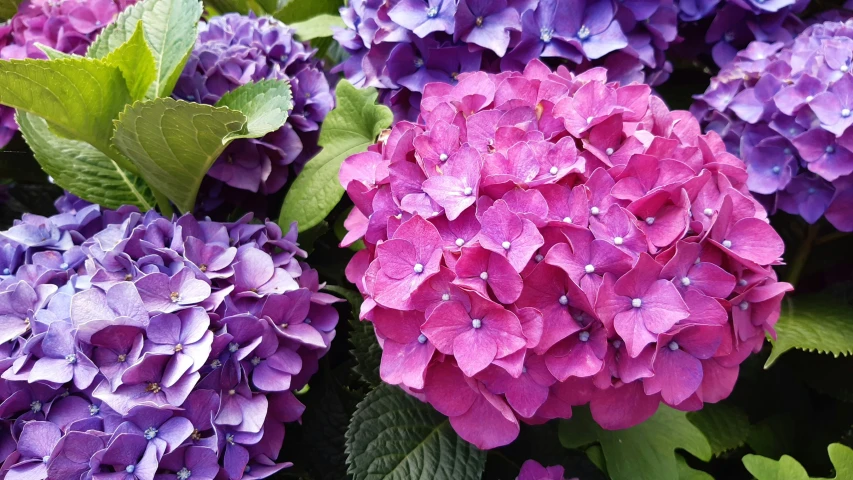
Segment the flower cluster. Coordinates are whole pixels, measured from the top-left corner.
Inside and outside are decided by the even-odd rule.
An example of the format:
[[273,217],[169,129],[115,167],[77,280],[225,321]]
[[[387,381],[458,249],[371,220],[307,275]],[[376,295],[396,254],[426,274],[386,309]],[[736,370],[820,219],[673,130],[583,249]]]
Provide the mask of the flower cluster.
[[708,129],[720,133],[730,151],[745,160],[749,174],[747,185],[751,191],[761,195],[769,207],[800,215],[810,224],[825,216],[840,231],[853,231],[853,130],[853,71],[853,19],[845,22],[827,22],[811,26],[788,45],[753,42],[713,79],[704,94],[698,96],[692,110]]
[[718,67],[725,67],[734,59],[738,51],[755,40],[771,43],[791,41],[795,35],[806,27],[798,15],[809,5],[809,0],[677,0],[680,24],[679,33],[684,37],[684,41],[674,49],[675,56],[690,59],[695,58],[697,52],[708,52]]
[[[566,480],[564,476],[564,468],[560,466],[545,467],[533,460],[527,460],[522,466],[519,474],[516,480]],[[576,477],[570,480],[578,480]]]
[[[131,0],[26,0],[20,4],[17,12],[10,21],[0,26],[0,60],[29,58],[46,59],[47,57],[36,45],[40,44],[70,54],[84,55],[88,47],[103,27],[112,22],[120,11],[135,2]],[[14,118],[14,109],[0,105],[0,149],[8,143],[18,128]]]
[[335,37],[351,57],[338,67],[356,86],[367,86],[381,88],[383,101],[391,106],[397,119],[415,120],[425,84],[432,82],[455,83],[459,73],[481,70],[496,73],[509,70],[519,71],[533,59],[540,58],[573,65],[575,71],[588,69],[592,64],[605,64],[610,70],[611,80],[663,83],[671,69],[663,53],[677,37],[676,26],[677,10],[672,0],[652,0],[640,2],[541,0],[515,2],[503,0],[354,0],[340,10],[347,27],[336,32]]
[[694,410],[730,395],[742,360],[761,347],[778,316],[782,295],[792,287],[777,281],[772,268],[784,250],[782,240],[767,222],[765,209],[748,194],[744,164],[727,152],[718,134],[701,135],[698,122],[687,111],[670,111],[647,85],[607,83],[604,69],[595,68],[576,76],[561,66],[554,74],[536,59],[521,73],[460,75],[458,85],[430,84],[425,87],[420,123],[398,122],[384,141],[345,161],[339,176],[355,206],[346,221],[345,246],[363,237],[366,247],[354,256],[345,273],[365,297],[360,316],[372,322],[383,349],[380,373],[385,382],[400,385],[448,416],[456,432],[482,449],[508,444],[518,435],[520,421],[535,423],[571,416],[571,406],[589,403],[595,420],[609,430],[639,423],[654,413],[661,401],[680,410]]
[[47,478],[119,478],[136,479],[171,478],[200,480],[265,478],[290,464],[275,463],[285,435],[283,423],[299,419],[304,408],[294,395],[318,368],[318,359],[328,350],[338,318],[331,296],[320,292],[317,273],[300,261],[295,228],[285,234],[273,223],[249,223],[249,217],[230,224],[196,220],[188,215],[171,222],[152,211],[143,215],[129,206],[110,212],[67,195],[57,202],[62,213],[48,218],[27,214],[0,239],[0,415],[0,476],[10,480],[41,480]]
[[175,88],[174,96],[184,100],[210,104],[214,104],[225,94],[244,84],[266,79],[289,80],[292,92],[294,105],[287,122],[282,128],[259,139],[245,139],[232,142],[211,168],[208,175],[236,189],[269,195],[281,189],[287,181],[291,167],[297,174],[304,164],[318,152],[319,125],[333,106],[334,101],[321,62],[314,58],[315,51],[308,44],[296,41],[292,29],[270,17],[256,18],[253,13],[247,16],[232,13],[212,18],[199,24],[199,36],[190,58]]

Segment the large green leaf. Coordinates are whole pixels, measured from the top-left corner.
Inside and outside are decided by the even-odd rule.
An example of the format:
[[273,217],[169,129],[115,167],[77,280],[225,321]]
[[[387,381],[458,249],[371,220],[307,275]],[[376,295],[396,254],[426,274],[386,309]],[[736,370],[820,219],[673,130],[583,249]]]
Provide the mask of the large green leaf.
[[304,41],[333,36],[332,27],[346,27],[339,14],[322,14],[303,21],[289,24],[289,26],[295,30],[297,35],[300,40]]
[[130,7],[118,15],[116,21],[105,28],[88,50],[87,56],[94,58],[103,58],[123,44],[132,37],[138,22],[142,21],[145,39],[153,56],[157,74],[149,89],[148,98],[169,96],[196,41],[197,23],[204,9],[198,0],[145,0]]
[[391,112],[387,107],[375,104],[377,94],[375,89],[358,90],[346,81],[342,81],[336,86],[337,106],[326,118],[322,126],[318,144],[324,148],[318,155],[308,162],[289,190],[280,214],[279,225],[287,225],[297,220],[300,232],[310,228],[322,221],[332,210],[345,192],[339,183],[338,174],[342,162],[350,155],[361,152],[371,145],[382,130],[389,127],[393,118]]
[[61,138],[50,132],[46,122],[42,119],[26,112],[20,112],[16,118],[24,138],[45,172],[51,176],[56,184],[86,200],[111,208],[117,208],[124,204],[135,205],[146,211],[153,208],[155,202],[150,190],[144,181],[120,168],[115,162],[87,143]]
[[561,422],[559,426],[560,441],[566,448],[576,448],[596,442],[600,444],[604,453],[608,474],[612,480],[679,480],[679,470],[675,450],[682,449],[705,461],[711,460],[712,452],[708,441],[700,430],[687,420],[685,413],[662,405],[649,420],[629,429],[614,431],[604,430],[593,420],[588,409],[577,408],[571,420]]
[[211,7],[219,14],[223,14],[231,12],[239,13],[245,15],[249,13],[250,7],[247,0],[203,0],[206,7]]
[[4,22],[14,16],[18,9],[18,7],[23,0],[0,0],[0,22]]
[[394,386],[383,384],[368,394],[358,407],[351,420],[347,435],[347,447],[349,471],[355,480],[408,480],[418,478],[437,480],[479,480],[485,467],[486,453],[458,437],[450,425],[448,419],[434,410],[430,405],[423,403]]
[[246,134],[233,136],[230,138],[256,138],[279,129],[284,124],[293,105],[290,86],[286,81],[274,80],[263,80],[256,83],[250,83],[242,86],[222,96],[216,104],[217,107],[224,107],[241,112],[247,117]]
[[741,409],[735,406],[726,404],[706,404],[702,410],[688,413],[686,418],[704,433],[710,444],[714,455],[719,455],[724,452],[741,446],[746,442],[750,428],[749,418]]
[[275,12],[274,17],[288,24],[303,21],[321,14],[337,14],[340,7],[344,6],[344,0],[312,0],[308,1],[302,0],[259,0],[259,3],[270,13]]
[[677,468],[678,472],[678,480],[714,480],[714,477],[707,473],[700,470],[697,470],[690,467],[682,455],[676,455]]
[[[756,455],[746,455],[743,459],[743,463],[749,472],[758,480],[826,480],[808,476],[807,472],[799,462],[787,455],[783,455],[778,461]],[[853,450],[843,444],[835,443],[828,447],[829,456],[835,469],[836,475],[833,480],[848,480],[853,479]]]
[[104,57],[105,62],[120,69],[125,79],[132,99],[139,100],[145,97],[150,85],[157,79],[157,72],[154,57],[144,37],[143,24],[140,19],[132,36],[123,44]]
[[837,356],[845,356],[853,354],[853,307],[832,297],[819,295],[810,297],[796,297],[790,304],[785,306],[776,326],[777,340],[773,342],[773,349],[765,365],[765,369],[770,366],[785,352],[793,348]]
[[113,129],[113,120],[131,99],[120,69],[98,60],[77,57],[72,59],[46,60],[13,60],[0,62],[0,103],[28,112],[43,118],[57,131],[66,137],[86,142],[108,155],[112,154],[109,142]]
[[138,102],[121,113],[116,125],[116,131],[113,141],[117,149],[132,160],[145,180],[175,203],[179,209],[186,212],[192,209],[201,181],[232,135],[244,134],[247,118],[241,112],[218,107],[163,98],[145,102]]

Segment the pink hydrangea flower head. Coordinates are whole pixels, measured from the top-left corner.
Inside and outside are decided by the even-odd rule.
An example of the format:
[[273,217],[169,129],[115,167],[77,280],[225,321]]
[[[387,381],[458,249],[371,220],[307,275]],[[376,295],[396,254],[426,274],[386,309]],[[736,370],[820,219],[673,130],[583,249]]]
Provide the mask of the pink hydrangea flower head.
[[[544,467],[534,460],[527,460],[523,464],[516,480],[567,480],[564,475],[565,472],[563,467],[559,466]],[[578,480],[577,478],[568,480]]]
[[738,365],[760,346],[778,318],[782,297],[792,286],[778,281],[771,267],[780,262],[784,244],[766,220],[766,210],[748,191],[746,166],[730,153],[717,133],[701,134],[697,120],[686,111],[669,111],[647,86],[608,82],[606,72],[597,68],[575,76],[563,68],[553,72],[536,59],[521,73],[461,74],[457,85],[426,84],[418,122],[398,121],[385,140],[345,160],[339,178],[356,205],[344,225],[353,225],[343,243],[366,242],[347,268],[347,276],[365,296],[360,318],[372,322],[383,349],[380,376],[430,403],[449,418],[459,435],[483,449],[504,445],[516,438],[520,422],[538,424],[554,418],[570,418],[572,406],[590,404],[594,419],[607,429],[625,428],[649,418],[661,403],[689,411],[728,396],[737,377]]
[[700,119],[705,129],[719,132],[729,152],[743,158],[748,172],[747,187],[767,205],[804,218],[808,223],[814,223],[824,216],[840,231],[853,231],[853,218],[848,207],[853,177],[853,68],[853,20],[834,20],[812,25],[791,41],[772,43],[754,42],[734,56],[733,60],[715,76],[706,92],[698,97],[691,109]]

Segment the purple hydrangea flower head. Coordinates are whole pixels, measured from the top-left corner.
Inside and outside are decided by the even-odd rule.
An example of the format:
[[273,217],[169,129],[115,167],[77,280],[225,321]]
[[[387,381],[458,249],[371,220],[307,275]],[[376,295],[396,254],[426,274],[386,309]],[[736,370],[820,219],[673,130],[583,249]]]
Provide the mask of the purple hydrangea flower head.
[[391,107],[397,119],[413,120],[417,117],[425,87],[430,82],[457,83],[460,73],[482,70],[493,73],[521,69],[533,59],[567,63],[580,72],[596,65],[609,65],[612,80],[663,83],[672,67],[664,57],[664,52],[677,38],[677,8],[671,0],[648,0],[637,2],[546,0],[519,1],[457,0],[394,0],[387,2],[357,0],[340,9],[347,28],[337,30],[335,38],[351,57],[337,67],[354,85],[380,88],[382,101]]
[[811,224],[824,216],[841,231],[853,231],[850,214],[841,214],[853,172],[853,75],[851,68],[853,41],[853,20],[825,22],[812,25],[788,44],[754,42],[736,56],[733,62],[714,77],[705,93],[696,97],[692,110],[702,121],[705,128],[719,132],[731,153],[738,155],[745,161],[749,175],[746,185],[770,206],[802,217]]
[[738,51],[746,47],[752,41],[759,41],[768,43],[789,42],[808,25],[798,17],[809,4],[808,0],[728,0],[724,1],[712,0],[678,0],[676,3],[680,25],[679,32],[685,40],[673,49],[674,56],[689,61],[695,61],[698,55],[708,56],[710,62],[718,67],[725,67],[734,59]]
[[[741,362],[760,347],[778,317],[782,297],[792,286],[778,281],[772,267],[780,261],[784,243],[767,221],[767,211],[748,191],[747,167],[730,152],[717,132],[702,135],[698,121],[687,111],[669,111],[647,85],[611,83],[602,67],[574,75],[561,66],[555,73],[535,58],[521,73],[460,73],[457,84],[430,83],[424,90],[418,122],[399,121],[380,142],[344,161],[339,180],[355,204],[344,225],[349,229],[343,247],[362,239],[366,247],[355,254],[345,272],[364,296],[360,319],[372,322],[382,349],[380,377],[431,403],[462,437],[483,449],[506,445],[518,436],[520,421],[534,424],[571,416],[571,406],[590,404],[594,420],[607,429],[626,428],[650,418],[660,403],[692,411],[731,394]],[[562,478],[562,472],[531,464],[522,478]]]
[[[296,41],[291,28],[270,17],[245,16],[233,13],[215,17],[199,24],[199,34],[195,47],[175,88],[174,97],[189,101],[213,104],[225,94],[244,84],[267,79],[288,80],[292,90],[294,105],[287,122],[282,128],[261,138],[238,140],[229,145],[209,171],[209,176],[233,189],[272,195],[284,186],[292,169],[297,174],[304,164],[319,151],[317,144],[319,125],[334,105],[334,99],[321,62],[314,58],[315,51],[308,44]],[[207,185],[205,191],[213,189],[207,196],[222,198],[214,185]]]
[[14,479],[77,478],[143,479],[166,478],[265,478],[292,464],[276,461],[283,442],[285,422],[298,421],[304,408],[292,393],[303,388],[331,345],[337,323],[336,298],[322,292],[317,272],[299,260],[306,255],[297,245],[295,224],[285,233],[276,224],[253,222],[250,215],[230,224],[196,219],[188,215],[168,221],[155,212],[141,213],[132,206],[106,212],[69,194],[55,202],[60,213],[49,217],[27,216],[0,235],[0,250],[5,272],[0,280],[0,418],[11,435],[0,435],[4,458],[0,473]]
[[[60,1],[38,0],[27,0],[19,5],[17,12],[8,22],[0,27],[0,59],[24,59],[29,58],[46,59],[46,56],[36,44],[44,45],[68,54],[84,55],[88,47],[104,27],[114,21],[120,11],[136,2],[133,0],[64,0]],[[14,116],[14,109],[4,106],[0,110],[0,147],[5,146],[18,129]]]

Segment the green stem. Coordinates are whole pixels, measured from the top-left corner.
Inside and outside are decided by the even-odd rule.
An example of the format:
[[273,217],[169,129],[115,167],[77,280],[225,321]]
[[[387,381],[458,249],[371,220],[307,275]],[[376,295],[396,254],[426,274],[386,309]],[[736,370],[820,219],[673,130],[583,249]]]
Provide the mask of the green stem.
[[838,239],[844,238],[850,235],[850,232],[843,232],[838,231],[825,235],[821,237],[816,240],[814,245],[818,246],[834,241]]
[[149,185],[149,189],[150,188],[154,196],[158,206],[161,214],[166,218],[170,218],[173,216],[174,212],[170,203],[167,197],[157,190]]
[[808,228],[806,235],[790,267],[786,280],[795,287],[797,284],[807,262],[808,258],[817,238],[819,230],[819,226],[816,224],[810,224]]

